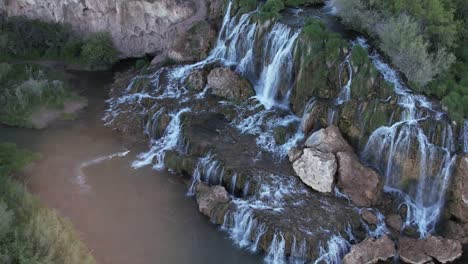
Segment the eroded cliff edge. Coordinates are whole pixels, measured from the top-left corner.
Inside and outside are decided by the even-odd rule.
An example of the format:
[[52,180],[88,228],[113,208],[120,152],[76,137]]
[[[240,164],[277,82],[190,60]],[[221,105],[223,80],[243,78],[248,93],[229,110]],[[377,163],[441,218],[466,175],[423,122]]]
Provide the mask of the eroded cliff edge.
[[223,0],[127,0],[123,1],[119,0],[3,0],[0,4],[0,14],[8,16],[24,16],[28,18],[62,23],[71,25],[74,30],[85,34],[91,32],[105,31],[110,33],[116,47],[119,51],[122,58],[133,57],[138,57],[148,54],[157,55],[162,53],[179,40],[197,23],[202,21],[219,19],[222,15]]

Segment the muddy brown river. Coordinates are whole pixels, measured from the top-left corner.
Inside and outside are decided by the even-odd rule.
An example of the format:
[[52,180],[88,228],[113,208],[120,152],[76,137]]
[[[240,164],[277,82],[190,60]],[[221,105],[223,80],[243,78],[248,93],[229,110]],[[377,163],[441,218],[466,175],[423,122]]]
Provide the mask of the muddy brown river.
[[37,195],[48,207],[56,209],[61,215],[71,220],[83,240],[100,264],[124,264],[177,263],[246,263],[262,263],[262,257],[236,248],[226,233],[222,232],[206,218],[199,213],[194,199],[185,195],[187,188],[180,177],[166,172],[153,171],[150,167],[134,170],[130,166],[135,157],[146,146],[136,147],[129,147],[120,139],[118,134],[103,126],[102,117],[112,77],[112,72],[89,73],[85,72],[70,72],[70,85],[82,95],[88,98],[89,106],[79,114],[78,119],[73,121],[61,121],[44,130],[36,130],[5,127],[0,127],[0,142],[14,142],[21,146],[42,154],[42,159],[34,164],[27,172],[26,183],[31,192]]

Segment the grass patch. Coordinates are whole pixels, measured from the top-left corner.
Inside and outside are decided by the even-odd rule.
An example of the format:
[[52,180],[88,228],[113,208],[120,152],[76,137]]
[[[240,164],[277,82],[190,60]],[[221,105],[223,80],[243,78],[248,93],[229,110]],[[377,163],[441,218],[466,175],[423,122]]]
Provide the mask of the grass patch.
[[0,143],[0,263],[19,263],[50,264],[54,263],[81,264],[94,264],[95,261],[78,237],[70,222],[62,218],[55,212],[43,206],[38,199],[29,193],[25,187],[10,178],[11,173],[17,172],[24,166],[38,156],[26,150],[19,149],[12,143]]

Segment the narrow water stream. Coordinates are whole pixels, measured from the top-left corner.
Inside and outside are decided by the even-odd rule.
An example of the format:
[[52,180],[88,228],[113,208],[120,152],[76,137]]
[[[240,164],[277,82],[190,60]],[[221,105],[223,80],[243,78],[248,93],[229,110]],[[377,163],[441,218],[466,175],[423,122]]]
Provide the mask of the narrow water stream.
[[112,73],[108,72],[93,73],[73,72],[70,77],[70,83],[80,94],[88,97],[89,107],[79,115],[77,120],[60,122],[43,131],[5,127],[0,127],[0,142],[15,142],[20,146],[42,153],[42,159],[26,172],[27,187],[49,207],[57,209],[59,213],[72,221],[84,241],[100,264],[112,264],[183,263],[261,263],[262,257],[248,253],[235,247],[224,232],[220,232],[205,217],[198,213],[195,201],[185,195],[187,188],[180,178],[165,172],[156,172],[149,167],[136,170],[131,167],[131,163],[142,149],[127,148],[116,133],[103,126],[101,118],[106,107],[105,101],[108,96],[109,85],[112,81]]

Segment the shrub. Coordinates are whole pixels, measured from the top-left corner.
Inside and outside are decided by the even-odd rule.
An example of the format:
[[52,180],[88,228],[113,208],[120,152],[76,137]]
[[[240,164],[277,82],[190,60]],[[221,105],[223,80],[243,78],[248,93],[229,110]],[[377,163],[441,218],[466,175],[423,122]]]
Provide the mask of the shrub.
[[33,160],[38,158],[38,155],[31,152],[27,150],[17,148],[16,144],[10,143],[0,143],[0,174],[8,174],[19,171],[21,169]]
[[11,226],[13,221],[14,216],[13,212],[9,211],[6,204],[2,201],[0,199],[0,240],[11,230]]
[[[37,66],[24,65],[9,66],[7,74],[2,77],[3,87],[0,87],[0,118],[0,122],[10,125],[29,127],[28,118],[38,107],[55,108],[62,108],[66,99],[78,99],[78,97],[68,89],[63,81],[47,73]],[[4,64],[0,64],[0,68],[8,69]]]
[[19,170],[37,156],[29,151],[16,148],[15,144],[7,143],[0,143],[0,152],[0,172],[0,204],[0,263],[43,263],[94,264],[94,260],[80,240],[69,222],[60,217],[57,213],[42,206],[42,204],[21,185],[11,179],[8,175]]
[[267,0],[267,2],[262,6],[261,10],[262,12],[271,13],[278,13],[283,9],[285,8],[284,4],[282,0]]
[[82,48],[82,55],[84,63],[89,67],[93,69],[104,69],[108,68],[117,61],[117,52],[113,45],[112,39],[109,34],[101,32],[92,34],[85,42]]
[[403,14],[397,17],[392,17],[377,26],[377,32],[380,42],[379,46],[391,59],[394,64],[407,76],[410,81],[423,86],[433,80],[435,76],[448,70],[455,60],[455,58],[452,54],[448,54],[443,48],[434,54],[430,53],[428,44],[419,32],[419,25],[411,19],[408,15]]

